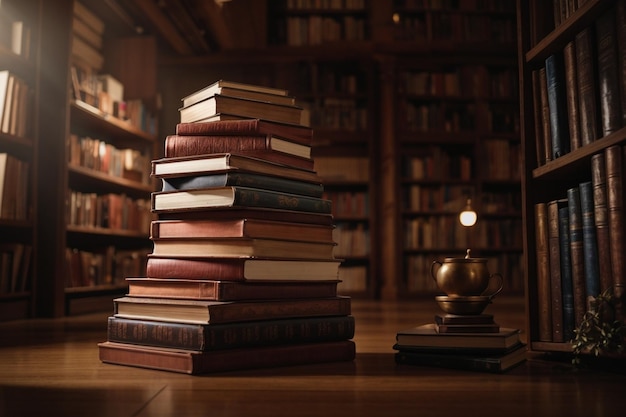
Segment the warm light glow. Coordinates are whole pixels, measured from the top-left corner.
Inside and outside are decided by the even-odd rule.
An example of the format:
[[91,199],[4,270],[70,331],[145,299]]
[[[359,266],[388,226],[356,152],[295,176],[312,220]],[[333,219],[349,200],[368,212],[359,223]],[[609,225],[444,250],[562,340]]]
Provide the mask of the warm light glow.
[[471,201],[472,200],[468,199],[464,210],[460,213],[459,218],[460,223],[464,226],[469,227],[475,224],[477,220],[477,216],[476,212],[472,209],[471,205]]

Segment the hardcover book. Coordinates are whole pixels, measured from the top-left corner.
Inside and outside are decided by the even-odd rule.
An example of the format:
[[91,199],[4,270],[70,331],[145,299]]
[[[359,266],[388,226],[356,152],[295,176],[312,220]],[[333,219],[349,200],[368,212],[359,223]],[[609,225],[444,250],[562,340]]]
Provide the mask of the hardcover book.
[[241,301],[233,301],[227,302],[219,301],[170,299],[126,296],[114,299],[114,316],[127,318],[155,320],[170,322],[199,323],[226,323],[284,318],[292,318],[351,315],[351,297],[340,296],[327,298],[316,299]]
[[607,201],[605,153],[601,152],[596,154],[591,157],[591,169],[593,192],[593,198],[594,214],[598,252],[598,261],[600,280],[600,291],[603,292],[613,285],[611,262],[609,229]]
[[152,192],[151,197],[151,205],[154,212],[173,210],[216,208],[239,207],[254,207],[280,209],[330,214],[332,201],[326,199],[261,189],[236,186],[198,189]]
[[563,331],[562,288],[561,263],[561,244],[559,218],[559,208],[567,205],[567,200],[552,200],[547,203],[548,217],[548,238],[549,254],[550,276],[550,288],[552,328],[552,342],[564,342]]
[[232,114],[244,117],[256,118],[285,123],[300,124],[303,110],[300,106],[280,104],[263,101],[233,97],[217,94],[203,100],[179,109],[180,123],[191,123],[200,121],[220,113]]
[[548,229],[548,220],[547,203],[539,203],[535,204],[536,234],[535,242],[536,246],[537,270],[537,296],[539,312],[538,318],[539,330],[538,338],[542,341],[551,341],[552,337],[551,298],[550,263],[550,257]]
[[495,373],[502,373],[507,371],[522,363],[526,360],[527,353],[525,344],[521,344],[514,349],[506,353],[489,355],[479,354],[473,354],[430,352],[414,352],[402,350],[394,354],[395,362],[400,365],[430,366],[453,369],[472,371]]
[[183,107],[186,107],[218,94],[251,99],[274,102],[291,105],[295,104],[295,98],[288,95],[288,91],[283,89],[276,88],[252,84],[223,80],[219,80],[211,84],[187,95],[181,99]]
[[290,319],[264,320],[223,324],[203,324],[169,323],[159,321],[126,319],[118,317],[109,317],[107,329],[108,341],[158,347],[200,351],[211,351],[273,345],[282,345],[336,341],[353,339],[355,330],[355,321],[353,316],[332,316],[330,317],[318,317]]
[[323,196],[323,186],[321,182],[317,183],[313,182],[296,180],[274,176],[242,172],[231,172],[233,171],[204,175],[191,175],[187,176],[162,178],[162,191],[187,190],[207,188],[215,188],[231,186],[240,186],[309,196],[319,198]]
[[579,184],[579,193],[581,205],[581,216],[584,260],[585,282],[586,297],[595,297],[600,294],[600,276],[598,260],[598,252],[596,228],[595,222],[593,188],[591,181],[587,181]]
[[567,109],[567,103],[565,93],[565,85],[563,63],[563,58],[561,54],[551,54],[545,61],[547,89],[550,114],[551,142],[553,159],[558,158],[570,152],[570,142]]
[[597,48],[597,68],[599,103],[602,136],[606,136],[622,127],[622,118],[618,66],[618,62],[615,17],[615,9],[611,8],[605,12],[596,20],[595,25]]
[[320,183],[320,178],[314,170],[301,169],[291,166],[284,165],[246,155],[229,153],[219,154],[198,155],[183,157],[162,158],[152,161],[152,175],[158,178],[178,177],[196,175],[206,175],[229,171],[242,171],[252,173],[275,176],[289,179]]
[[519,330],[510,328],[501,328],[499,332],[495,333],[469,333],[464,334],[452,333],[438,333],[435,328],[437,324],[429,323],[397,332],[396,339],[396,345],[400,351],[406,348],[425,347],[436,348],[434,347],[446,348],[475,348],[498,349],[506,349],[520,343]]
[[625,148],[620,145],[615,145],[605,149],[605,156],[607,180],[607,202],[612,273],[614,290],[615,295],[619,298],[626,296],[626,273],[624,255],[626,249],[626,245],[624,232],[625,228],[624,217],[625,212],[624,199],[626,196],[624,193],[624,170]]
[[569,208],[565,205],[559,208],[559,223],[560,255],[561,269],[560,267],[562,308],[563,318],[563,341],[573,340],[575,324],[574,301],[574,294],[572,278],[571,252],[570,245],[569,216]]
[[572,281],[574,300],[575,326],[577,326],[582,322],[584,314],[587,308],[585,284],[584,255],[582,221],[582,216],[580,198],[580,192],[578,187],[567,188],[567,195],[569,215],[569,228],[571,267],[572,271]]
[[333,216],[329,213],[319,213],[300,211],[281,209],[275,209],[255,207],[228,207],[224,208],[200,208],[192,210],[178,210],[162,211],[158,213],[159,219],[166,220],[205,220],[208,218],[215,220],[237,220],[243,218],[274,221],[299,222],[305,224],[333,225]]
[[350,340],[341,341],[287,345],[281,345],[211,351],[207,352],[160,348],[113,342],[103,342],[99,344],[99,357],[102,362],[106,363],[169,371],[190,374],[204,374],[238,370],[242,370],[332,362],[349,361],[354,360],[356,352],[355,343]]
[[334,226],[328,225],[305,224],[293,222],[264,220],[246,218],[230,219],[219,220],[213,219],[199,220],[155,220],[150,223],[151,239],[174,238],[253,238],[272,239],[295,240],[310,242],[332,243]]
[[193,258],[161,257],[149,255],[146,265],[146,276],[153,278],[194,279],[207,279],[237,281],[278,280],[276,281],[309,280],[336,280],[338,276],[338,269],[341,261],[334,259],[278,259],[248,258],[244,257],[230,258],[211,257]]
[[165,279],[157,278],[125,278],[129,286],[127,295],[141,297],[190,299],[220,301],[231,301],[298,298],[318,298],[333,297],[337,295],[337,288],[338,280],[303,280],[298,275],[294,275],[292,280],[257,282],[220,281],[208,279],[194,279],[190,280],[178,278]]
[[245,135],[274,135],[305,145],[311,145],[313,138],[313,129],[307,126],[279,123],[256,118],[252,119],[224,120],[209,122],[181,123],[177,124],[176,129],[176,134],[183,136],[206,135],[230,136]]
[[334,259],[333,254],[336,244],[332,242],[323,243],[273,239],[249,238],[160,238],[152,239],[153,245],[152,255],[174,257],[205,257],[209,256],[224,257],[260,257],[280,259]]
[[592,27],[586,27],[577,34],[575,39],[578,96],[579,100],[579,107],[581,143],[584,146],[594,141],[598,138],[599,134],[598,110],[596,98],[597,85],[596,78],[594,36]]

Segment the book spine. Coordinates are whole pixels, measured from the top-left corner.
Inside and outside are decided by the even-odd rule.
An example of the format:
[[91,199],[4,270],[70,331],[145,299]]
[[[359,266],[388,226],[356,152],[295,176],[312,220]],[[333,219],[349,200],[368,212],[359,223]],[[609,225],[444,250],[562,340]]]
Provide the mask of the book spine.
[[176,125],[176,135],[185,136],[206,136],[210,135],[219,136],[252,135],[259,135],[272,134],[301,144],[308,145],[312,144],[313,132],[313,128],[302,126],[293,126],[265,121],[258,119],[245,119],[243,120],[228,120],[212,122],[180,123]]
[[244,260],[236,258],[221,258],[215,261],[206,259],[201,260],[197,260],[177,258],[165,258],[149,257],[146,263],[146,276],[152,278],[172,278],[195,279],[206,279],[209,277],[214,280],[227,280],[244,281]]
[[550,262],[549,258],[548,227],[547,203],[537,203],[535,207],[536,231],[536,246],[537,268],[537,291],[539,328],[539,340],[544,341],[551,341],[552,335],[551,301]]
[[223,173],[225,174],[207,175],[201,175],[181,177],[174,177],[162,178],[162,191],[186,190],[227,186],[239,186],[263,189],[320,198],[323,194],[323,187],[321,183],[314,183],[292,180],[285,178],[260,175],[254,175],[239,173]]
[[567,190],[567,195],[569,214],[570,246],[570,251],[572,270],[572,279],[574,299],[575,325],[577,326],[582,322],[584,314],[586,310],[586,303],[584,257],[581,208],[579,187],[572,187]]
[[306,318],[294,320],[288,320],[254,321],[224,325],[198,325],[179,323],[168,323],[156,321],[108,317],[108,341],[171,348],[202,351],[240,348],[282,344],[288,344],[335,341],[350,339],[354,337],[355,323],[353,316],[334,317]]
[[553,160],[566,154],[570,151],[570,143],[568,125],[563,68],[563,58],[561,54],[551,54],[545,61],[547,89],[548,93],[548,101],[550,113],[550,122],[551,136],[552,154]]
[[598,251],[598,261],[600,280],[600,291],[603,292],[612,286],[613,281],[612,277],[608,215],[607,205],[606,174],[605,157],[604,153],[598,153],[591,157],[592,180],[594,207],[594,213],[596,232]]
[[618,66],[617,64],[620,89],[620,102],[621,106],[620,111],[623,126],[626,126],[626,1],[622,0],[618,0],[616,3],[616,36],[617,42]]
[[583,146],[595,141],[598,137],[598,121],[596,95],[596,72],[594,59],[595,53],[595,49],[593,46],[593,32],[591,27],[587,27],[577,34],[575,40],[577,79],[577,85],[578,89],[581,143]]
[[563,323],[562,300],[561,264],[560,253],[560,247],[559,224],[558,214],[559,204],[558,200],[553,200],[547,203],[548,219],[548,235],[549,257],[550,271],[551,297],[552,339],[553,342],[563,342]]
[[541,150],[543,154],[542,159],[543,161],[548,162],[552,160],[552,144],[550,122],[550,111],[547,85],[546,70],[545,66],[539,69],[540,93],[541,110],[542,130],[543,132],[542,137]]
[[233,205],[237,206],[252,207],[260,207],[300,211],[319,213],[330,214],[332,209],[330,200],[297,195],[293,194],[273,192],[257,189],[242,187],[235,187],[235,200]]
[[582,146],[580,134],[580,125],[578,103],[578,93],[576,84],[577,80],[576,69],[576,61],[575,42],[570,40],[566,45],[563,51],[565,78],[565,88],[567,103],[568,124],[570,136],[570,150],[574,150]]
[[543,119],[542,114],[543,110],[542,105],[541,94],[542,82],[540,76],[540,70],[533,70],[532,73],[533,99],[533,106],[534,126],[535,136],[536,156],[537,166],[543,166],[546,162],[546,156],[544,150],[545,137],[543,127]]
[[595,27],[596,33],[598,69],[597,78],[598,76],[599,101],[601,126],[603,137],[621,128],[622,124],[621,106],[619,92],[619,78],[617,62],[615,15],[615,8],[610,8],[607,12],[603,13],[596,21]]
[[596,297],[600,292],[600,280],[598,258],[598,251],[593,200],[593,187],[591,181],[587,181],[579,184],[579,190],[581,206],[581,216],[583,244],[585,279],[585,287],[587,297]]
[[559,208],[559,226],[560,248],[561,272],[562,305],[563,319],[563,337],[564,341],[573,340],[575,324],[574,301],[574,294],[572,278],[570,242],[569,231],[569,209],[566,203]]
[[624,262],[625,239],[624,234],[624,199],[625,195],[623,189],[624,185],[623,180],[624,170],[623,165],[624,151],[620,145],[615,145],[605,149],[605,156],[607,180],[607,202],[610,244],[611,263],[612,269],[613,284],[615,295],[620,299],[625,298],[626,280]]

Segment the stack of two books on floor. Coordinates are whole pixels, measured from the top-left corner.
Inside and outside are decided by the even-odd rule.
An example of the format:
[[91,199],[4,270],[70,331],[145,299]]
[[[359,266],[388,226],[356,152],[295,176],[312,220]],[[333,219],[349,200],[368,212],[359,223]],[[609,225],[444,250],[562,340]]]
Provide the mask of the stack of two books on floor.
[[495,373],[505,372],[522,363],[526,358],[526,345],[520,340],[520,333],[518,329],[502,327],[495,323],[492,314],[466,315],[458,315],[447,314],[435,316],[434,322],[399,331],[396,336],[395,353],[396,364],[405,365],[430,366],[455,369]]
[[[236,106],[228,116],[201,114],[211,120],[192,120],[176,125],[176,134],[165,137],[165,157],[152,161],[152,175],[162,181],[162,189],[152,194],[152,209],[158,218],[151,223],[152,252],[148,258],[145,277],[128,277],[129,290],[127,296],[114,300],[114,314],[108,320],[108,341],[98,344],[102,362],[195,374],[269,367],[353,360],[355,356],[354,319],[351,315],[351,298],[337,294],[339,259],[334,258],[333,221],[330,201],[323,199],[323,186],[315,171],[310,153],[313,131],[305,125],[251,117],[248,113],[238,116]],[[183,98],[184,106],[193,106],[213,98],[205,89],[198,91],[199,102]],[[267,100],[257,102],[270,105],[273,92],[266,92]],[[249,100],[232,93],[231,101]],[[222,95],[233,91],[222,88]],[[275,93],[287,97],[282,89]],[[255,86],[237,85],[241,89]]]

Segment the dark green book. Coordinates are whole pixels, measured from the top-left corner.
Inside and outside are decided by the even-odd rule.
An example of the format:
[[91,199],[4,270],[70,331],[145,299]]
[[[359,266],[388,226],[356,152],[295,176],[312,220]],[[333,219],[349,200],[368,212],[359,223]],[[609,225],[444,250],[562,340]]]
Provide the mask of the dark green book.
[[347,340],[354,337],[355,321],[353,316],[308,317],[288,319],[249,321],[224,324],[198,324],[167,322],[116,317],[108,317],[107,341],[200,351],[228,349],[247,347]]
[[289,179],[275,176],[261,175],[252,173],[234,172],[225,172],[214,174],[162,178],[162,191],[186,190],[232,186],[240,186],[303,195],[320,198],[323,194],[323,185],[319,183],[308,182]]
[[331,214],[331,201],[326,199],[255,188],[235,186],[208,188],[188,190],[162,191],[152,193],[152,211],[157,212],[177,210],[181,211],[190,210],[201,210],[211,208],[244,207],[251,207],[300,211],[327,214]]

